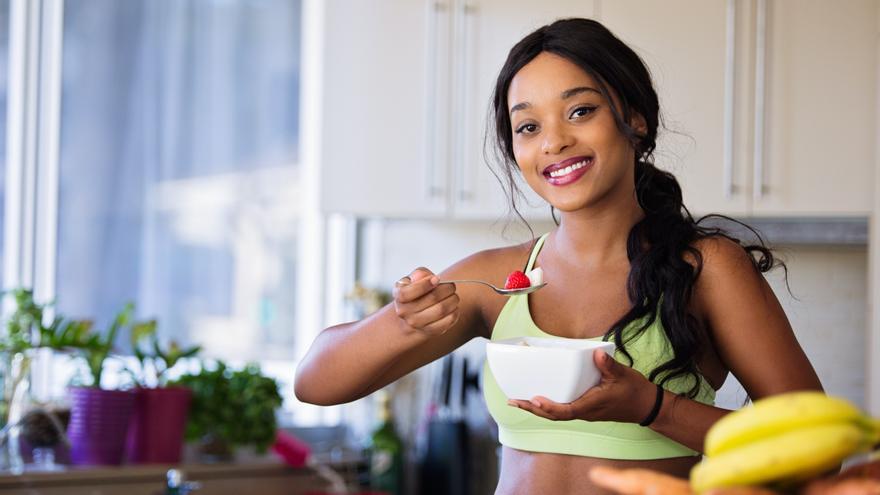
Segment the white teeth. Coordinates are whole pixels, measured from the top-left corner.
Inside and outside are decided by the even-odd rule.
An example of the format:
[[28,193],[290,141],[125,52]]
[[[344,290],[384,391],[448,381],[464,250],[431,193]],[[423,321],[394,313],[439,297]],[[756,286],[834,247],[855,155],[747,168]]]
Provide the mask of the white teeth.
[[582,168],[587,165],[587,160],[585,160],[572,165],[568,166],[563,169],[559,169],[551,172],[549,175],[553,178],[557,178],[568,174],[574,171]]

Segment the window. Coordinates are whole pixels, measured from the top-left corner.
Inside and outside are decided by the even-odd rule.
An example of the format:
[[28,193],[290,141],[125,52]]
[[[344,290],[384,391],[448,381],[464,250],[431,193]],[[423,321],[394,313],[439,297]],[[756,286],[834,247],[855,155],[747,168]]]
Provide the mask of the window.
[[[0,48],[0,260],[4,259],[3,243],[5,224],[4,218],[6,197],[5,193],[6,175],[6,126],[7,104],[8,65],[9,43],[9,0],[0,0]],[[3,280],[3,263],[0,263],[0,280]]]
[[59,169],[59,200],[56,295],[63,314],[96,316],[97,323],[108,322],[125,301],[136,301],[139,315],[158,317],[160,334],[187,343],[200,342],[209,356],[231,360],[260,359],[293,360],[297,223],[300,3],[292,0],[229,1],[225,0],[156,1],[68,0],[65,5]]
[[[4,201],[11,204],[3,259],[12,270],[3,274],[4,286],[33,286],[37,300],[56,299],[58,311],[72,317],[93,319],[103,329],[128,300],[136,303],[138,317],[157,317],[161,337],[204,346],[204,357],[224,359],[234,364],[255,360],[282,382],[285,397],[290,399],[297,340],[295,316],[320,314],[322,294],[298,292],[297,285],[312,267],[303,263],[302,250],[322,249],[323,235],[314,235],[318,211],[303,200],[299,124],[301,0],[183,0],[163,3],[152,0],[82,0],[13,2],[0,0],[0,17],[9,30],[0,30],[0,75],[6,75],[7,38],[11,40],[9,90],[1,85],[0,100],[4,107],[9,93],[11,141],[8,164],[3,152],[0,161],[17,187],[5,187],[16,196]],[[36,394],[45,399],[62,395],[70,365],[57,360],[35,379]]]

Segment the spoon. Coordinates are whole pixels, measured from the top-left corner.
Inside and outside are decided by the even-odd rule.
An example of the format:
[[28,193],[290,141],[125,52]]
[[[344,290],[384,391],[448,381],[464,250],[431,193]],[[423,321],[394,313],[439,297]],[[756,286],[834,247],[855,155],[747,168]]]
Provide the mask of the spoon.
[[470,283],[478,283],[489,287],[497,293],[501,295],[507,296],[522,295],[532,293],[548,284],[544,283],[524,288],[509,289],[501,288],[487,282],[479,280],[470,280],[464,279],[462,280],[452,280],[440,281],[439,284]]

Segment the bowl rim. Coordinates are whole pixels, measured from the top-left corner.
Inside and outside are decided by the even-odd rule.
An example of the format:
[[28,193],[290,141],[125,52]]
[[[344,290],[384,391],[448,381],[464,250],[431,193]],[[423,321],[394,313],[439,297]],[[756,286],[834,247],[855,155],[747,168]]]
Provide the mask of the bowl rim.
[[[615,347],[614,342],[601,340],[585,339],[577,339],[561,337],[520,336],[503,339],[495,341],[488,341],[487,345],[502,348],[512,347],[518,349],[529,349],[528,353],[540,349],[545,353],[548,349],[552,352],[582,352],[587,350],[592,351],[610,346],[612,353]],[[530,346],[523,346],[516,344],[527,339],[554,341],[565,341],[576,342],[580,344],[587,344],[582,347],[542,346],[528,345]]]

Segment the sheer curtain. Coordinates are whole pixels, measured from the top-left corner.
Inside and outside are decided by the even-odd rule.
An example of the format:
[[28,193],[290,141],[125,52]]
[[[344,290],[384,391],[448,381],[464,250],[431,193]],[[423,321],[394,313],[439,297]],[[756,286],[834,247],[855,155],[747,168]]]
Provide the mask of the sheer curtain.
[[159,318],[159,334],[186,343],[202,343],[208,356],[231,360],[292,361],[296,304],[295,279],[297,268],[298,196],[300,5],[299,0],[66,0],[64,23],[57,296],[59,310],[67,315],[93,318],[104,327],[126,301],[135,301],[140,316]]
[[[0,260],[4,259],[3,254],[5,223],[4,219],[5,209],[6,167],[7,91],[8,75],[9,31],[9,19],[10,7],[9,0],[0,0]],[[3,280],[3,263],[0,263],[0,280]]]

